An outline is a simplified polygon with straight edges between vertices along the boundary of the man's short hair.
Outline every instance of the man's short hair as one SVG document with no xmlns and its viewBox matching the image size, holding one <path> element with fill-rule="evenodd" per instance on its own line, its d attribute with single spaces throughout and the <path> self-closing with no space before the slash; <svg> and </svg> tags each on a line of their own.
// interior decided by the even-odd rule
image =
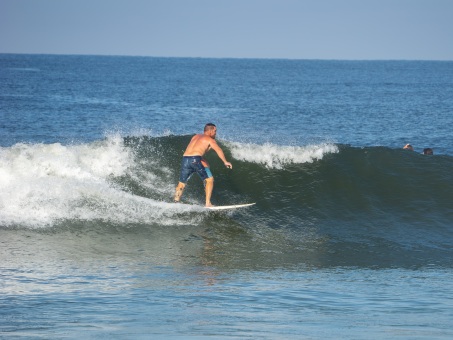
<svg viewBox="0 0 453 340">
<path fill-rule="evenodd" d="M 216 125 L 212 123 L 207 123 L 204 128 L 204 131 L 208 131 L 213 129 L 216 128 Z"/>
<path fill-rule="evenodd" d="M 426 155 L 433 155 L 433 150 L 430 148 L 426 148 L 423 150 L 423 154 Z"/>
</svg>

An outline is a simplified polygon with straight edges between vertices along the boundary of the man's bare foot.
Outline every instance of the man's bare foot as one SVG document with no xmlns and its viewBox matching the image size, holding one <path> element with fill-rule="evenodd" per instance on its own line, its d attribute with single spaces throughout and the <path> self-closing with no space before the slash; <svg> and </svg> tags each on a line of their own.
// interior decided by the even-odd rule
<svg viewBox="0 0 453 340">
<path fill-rule="evenodd" d="M 204 206 L 206 207 L 212 207 L 215 206 L 210 203 L 209 203 Z"/>
</svg>

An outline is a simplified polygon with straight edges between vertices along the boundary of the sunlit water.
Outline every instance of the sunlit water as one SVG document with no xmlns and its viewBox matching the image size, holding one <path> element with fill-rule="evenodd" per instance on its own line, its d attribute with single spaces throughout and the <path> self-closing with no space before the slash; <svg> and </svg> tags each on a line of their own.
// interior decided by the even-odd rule
<svg viewBox="0 0 453 340">
<path fill-rule="evenodd" d="M 452 178 L 453 62 L 394 62 L 186 59 L 62 56 L 0 55 L 0 338 L 141 339 L 157 338 L 274 339 L 451 339 L 453 314 L 453 241 Z M 223 168 L 214 155 L 208 155 L 216 180 L 213 200 L 219 204 L 256 202 L 256 206 L 232 212 L 214 213 L 202 209 L 203 189 L 200 180 L 192 178 L 181 205 L 170 204 L 179 169 L 180 158 L 189 138 L 210 120 L 218 125 L 219 141 L 234 166 L 233 172 Z M 434 147 L 434 157 L 420 155 L 424 147 Z M 415 152 L 400 150 L 405 143 L 413 143 Z"/>
</svg>

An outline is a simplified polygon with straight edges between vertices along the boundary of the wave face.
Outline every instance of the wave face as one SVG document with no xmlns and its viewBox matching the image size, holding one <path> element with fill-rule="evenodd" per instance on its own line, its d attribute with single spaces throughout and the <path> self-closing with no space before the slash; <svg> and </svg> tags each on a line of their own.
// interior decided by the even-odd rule
<svg viewBox="0 0 453 340">
<path fill-rule="evenodd" d="M 380 147 L 360 148 L 326 143 L 317 145 L 297 146 L 261 145 L 231 141 L 220 141 L 228 159 L 232 161 L 234 170 L 226 170 L 213 152 L 207 156 L 216 180 L 213 201 L 217 205 L 251 202 L 257 203 L 254 207 L 228 213 L 210 213 L 201 208 L 204 197 L 203 186 L 197 177 L 192 178 L 183 197 L 184 204 L 170 204 L 178 177 L 181 155 L 191 136 L 125 137 L 114 135 L 103 140 L 80 145 L 42 144 L 18 144 L 0 149 L 0 228 L 56 229 L 80 225 L 97 225 L 140 228 L 182 226 L 230 230 L 234 235 L 239 228 L 241 236 L 250 241 L 255 255 L 264 252 L 275 254 L 269 261 L 318 263 L 353 266 L 357 265 L 382 266 L 391 260 L 393 265 L 452 265 L 453 211 L 453 158 L 449 156 L 424 156 L 417 153 Z M 223 249 L 224 255 L 249 251 L 242 239 L 242 249 Z"/>
</svg>

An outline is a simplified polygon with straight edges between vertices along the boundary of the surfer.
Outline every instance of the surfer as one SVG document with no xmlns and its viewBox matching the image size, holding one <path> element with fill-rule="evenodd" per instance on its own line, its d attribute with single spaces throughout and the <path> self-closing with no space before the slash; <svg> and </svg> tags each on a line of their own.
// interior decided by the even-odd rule
<svg viewBox="0 0 453 340">
<path fill-rule="evenodd" d="M 203 157 L 205 153 L 211 149 L 215 151 L 226 167 L 232 169 L 232 164 L 226 160 L 224 153 L 215 140 L 217 128 L 213 123 L 207 123 L 204 128 L 204 133 L 193 136 L 184 153 L 181 165 L 181 170 L 179 182 L 176 188 L 174 199 L 175 202 L 179 202 L 188 181 L 192 174 L 196 172 L 204 182 L 206 197 L 206 207 L 211 207 L 211 197 L 214 185 L 214 178 L 209 168 L 209 164 Z"/>
</svg>

